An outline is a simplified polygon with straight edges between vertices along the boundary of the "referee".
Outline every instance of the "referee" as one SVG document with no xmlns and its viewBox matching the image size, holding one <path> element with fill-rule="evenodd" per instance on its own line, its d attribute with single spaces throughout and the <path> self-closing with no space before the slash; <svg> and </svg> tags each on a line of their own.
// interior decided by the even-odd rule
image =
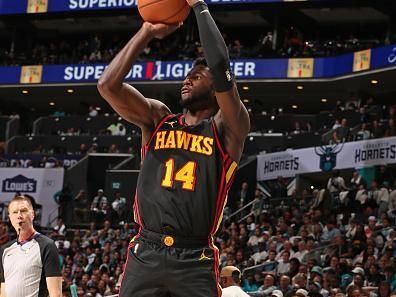
<svg viewBox="0 0 396 297">
<path fill-rule="evenodd" d="M 37 232 L 33 227 L 34 211 L 31 202 L 27 197 L 21 196 L 16 196 L 10 202 L 8 207 L 9 217 L 12 225 L 15 229 L 17 233 L 17 239 L 7 243 L 0 248 L 0 267 L 1 297 L 62 297 L 62 282 L 58 251 L 53 241 L 47 237 Z"/>
</svg>

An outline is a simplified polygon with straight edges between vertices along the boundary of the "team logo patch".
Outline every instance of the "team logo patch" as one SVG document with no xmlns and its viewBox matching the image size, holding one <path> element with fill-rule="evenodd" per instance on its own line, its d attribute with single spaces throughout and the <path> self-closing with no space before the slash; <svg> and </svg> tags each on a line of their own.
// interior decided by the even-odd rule
<svg viewBox="0 0 396 297">
<path fill-rule="evenodd" d="M 163 240 L 164 244 L 169 247 L 172 246 L 173 246 L 174 242 L 174 238 L 170 236 L 165 236 Z"/>
<path fill-rule="evenodd" d="M 323 171 L 330 171 L 334 168 L 336 167 L 337 155 L 342 149 L 344 144 L 344 143 L 340 144 L 339 144 L 327 146 L 322 146 L 318 148 L 316 147 L 314 148 L 315 152 L 320 158 L 320 169 Z"/>
</svg>

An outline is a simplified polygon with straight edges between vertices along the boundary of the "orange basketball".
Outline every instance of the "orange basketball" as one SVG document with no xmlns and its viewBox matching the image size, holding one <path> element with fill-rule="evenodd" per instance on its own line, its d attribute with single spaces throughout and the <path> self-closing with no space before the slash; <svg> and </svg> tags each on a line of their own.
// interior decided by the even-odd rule
<svg viewBox="0 0 396 297">
<path fill-rule="evenodd" d="M 190 7 L 185 0 L 138 0 L 138 10 L 141 16 L 145 21 L 153 23 L 176 24 L 185 20 L 190 12 Z"/>
</svg>

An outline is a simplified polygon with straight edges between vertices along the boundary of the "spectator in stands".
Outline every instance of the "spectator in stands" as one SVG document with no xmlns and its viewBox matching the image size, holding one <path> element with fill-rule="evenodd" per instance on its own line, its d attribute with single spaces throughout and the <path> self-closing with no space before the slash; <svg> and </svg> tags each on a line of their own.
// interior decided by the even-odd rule
<svg viewBox="0 0 396 297">
<path fill-rule="evenodd" d="M 107 215 L 108 201 L 107 197 L 103 195 L 105 194 L 104 193 L 103 189 L 98 189 L 97 194 L 98 195 L 94 197 L 90 207 L 91 213 L 91 219 L 93 219 L 97 224 L 101 224 L 106 216 Z"/>
<path fill-rule="evenodd" d="M 55 201 L 59 206 L 59 217 L 61 217 L 62 218 L 64 222 L 69 223 L 71 219 L 72 215 L 72 209 L 73 205 L 72 204 L 72 195 L 70 187 L 68 184 L 65 184 L 62 190 L 55 193 L 53 197 Z"/>
<path fill-rule="evenodd" d="M 234 40 L 229 52 L 231 58 L 237 59 L 242 57 L 245 56 L 244 51 L 244 47 L 239 39 L 236 39 Z"/>
<path fill-rule="evenodd" d="M 84 189 L 81 189 L 78 193 L 74 198 L 73 200 L 74 204 L 74 212 L 75 216 L 74 217 L 77 222 L 88 222 L 89 220 L 89 202 L 88 198 Z"/>
<path fill-rule="evenodd" d="M 393 182 L 392 189 L 390 190 L 389 199 L 389 207 L 388 216 L 391 218 L 395 219 L 396 217 L 396 178 Z"/>
<path fill-rule="evenodd" d="M 62 219 L 62 218 L 59 217 L 56 225 L 53 229 L 53 232 L 51 236 L 63 236 L 63 238 L 66 234 L 66 227 Z"/>
<path fill-rule="evenodd" d="M 364 178 L 360 175 L 358 170 L 354 170 L 352 174 L 352 177 L 350 181 L 350 190 L 356 190 L 358 189 L 360 185 L 367 185 L 367 183 Z"/>
<path fill-rule="evenodd" d="M 257 248 L 260 241 L 263 241 L 263 237 L 262 235 L 261 228 L 258 226 L 255 227 L 254 235 L 251 235 L 248 240 L 247 245 L 249 247 L 253 250 L 254 250 Z M 266 255 L 263 260 L 267 257 Z"/>
<path fill-rule="evenodd" d="M 237 196 L 238 202 L 237 201 L 238 208 L 239 208 L 248 203 L 250 199 L 249 194 L 249 190 L 248 192 L 249 186 L 250 185 L 246 182 L 242 182 L 240 191 L 238 197 Z"/>
<path fill-rule="evenodd" d="M 336 237 L 341 235 L 340 231 L 336 226 L 336 221 L 333 219 L 335 218 L 332 218 L 328 220 L 326 225 L 323 229 L 323 233 L 321 239 L 324 242 L 330 242 Z"/>
<path fill-rule="evenodd" d="M 98 153 L 98 144 L 96 143 L 92 143 L 91 147 L 88 149 L 88 153 Z"/>
<path fill-rule="evenodd" d="M 391 184 L 393 180 L 393 175 L 392 171 L 389 167 L 385 165 L 382 165 L 378 167 L 378 170 L 376 174 L 376 179 L 380 185 L 386 182 L 389 184 Z"/>
<path fill-rule="evenodd" d="M 254 253 L 251 257 L 253 260 L 255 264 L 259 264 L 263 262 L 268 257 L 268 253 L 266 250 L 266 243 L 263 238 L 260 238 L 260 241 L 258 241 L 257 246 L 258 251 Z M 268 231 L 263 231 L 266 232 Z"/>
<path fill-rule="evenodd" d="M 346 117 L 341 120 L 341 126 L 336 129 L 335 132 L 335 139 L 336 143 L 345 142 L 349 140 L 350 132 L 350 128 L 348 125 Z"/>
<path fill-rule="evenodd" d="M 351 288 L 357 289 L 356 288 L 356 287 L 361 289 L 363 287 L 365 279 L 365 272 L 363 268 L 359 267 L 355 267 L 352 271 L 353 275 L 353 281 L 347 286 L 346 291 L 348 292 L 354 289 Z"/>
<path fill-rule="evenodd" d="M 267 272 L 271 272 L 271 273 L 275 274 L 276 268 L 278 264 L 278 261 L 274 258 L 276 258 L 276 251 L 271 249 L 270 249 L 268 253 L 268 259 L 262 263 L 266 265 L 263 267 L 263 271 Z"/>
<path fill-rule="evenodd" d="M 356 141 L 363 140 L 368 140 L 370 138 L 371 134 L 372 133 L 368 130 L 367 125 L 366 123 L 362 123 L 361 126 L 360 130 L 356 133 L 355 139 Z"/>
<path fill-rule="evenodd" d="M 383 129 L 380 124 L 378 120 L 376 119 L 375 118 L 372 122 L 371 129 L 371 138 L 379 138 L 383 137 L 384 133 Z"/>
<path fill-rule="evenodd" d="M 336 118 L 334 123 L 332 127 L 332 131 L 333 129 L 334 131 L 338 129 L 340 126 L 341 128 L 341 123 L 340 119 Z"/>
<path fill-rule="evenodd" d="M 113 222 L 121 222 L 121 223 L 125 220 L 126 208 L 126 198 L 122 196 L 120 191 L 116 191 L 118 192 L 115 192 L 115 196 L 114 200 L 111 205 L 112 205 L 112 209 L 115 216 L 110 220 Z"/>
<path fill-rule="evenodd" d="M 369 123 L 370 121 L 370 117 L 366 110 L 367 109 L 363 106 L 362 105 L 359 109 L 359 117 L 360 123 Z"/>
<path fill-rule="evenodd" d="M 266 35 L 264 37 L 260 38 L 258 45 L 258 55 L 259 57 L 268 56 L 273 52 L 273 35 L 271 31 L 268 31 Z"/>
<path fill-rule="evenodd" d="M 341 175 L 340 177 L 340 171 L 338 170 L 333 170 L 331 179 L 330 177 L 327 184 L 327 188 L 331 194 L 336 194 L 342 191 L 347 190 L 344 179 Z"/>
<path fill-rule="evenodd" d="M 120 153 L 119 148 L 118 150 L 116 143 L 115 145 L 114 143 L 110 145 L 108 149 L 108 153 Z"/>
<path fill-rule="evenodd" d="M 290 296 L 293 292 L 291 285 L 290 277 L 286 275 L 282 275 L 279 280 L 279 288 L 278 288 L 283 294 L 283 296 Z"/>
<path fill-rule="evenodd" d="M 290 256 L 290 252 L 286 250 L 282 252 L 282 258 L 280 259 L 276 268 L 276 272 L 277 276 L 279 276 L 283 274 L 287 274 L 289 272 L 290 266 L 290 260 L 289 262 Z"/>
<path fill-rule="evenodd" d="M 384 213 L 387 213 L 389 209 L 388 210 L 389 202 L 389 183 L 388 181 L 384 181 L 381 186 L 379 190 L 376 202 L 377 202 L 378 208 L 378 217 L 382 217 L 380 216 Z"/>
<path fill-rule="evenodd" d="M 306 247 L 306 243 L 305 240 L 300 240 L 298 243 L 298 250 L 293 256 L 293 258 L 297 258 L 301 263 L 306 255 L 307 255 L 308 251 Z"/>
<path fill-rule="evenodd" d="M 303 39 L 301 31 L 296 28 L 297 27 L 291 26 L 286 30 L 284 45 L 284 47 L 288 56 L 297 56 L 301 54 L 303 43 Z"/>
<path fill-rule="evenodd" d="M 276 280 L 274 275 L 267 273 L 264 278 L 263 285 L 259 287 L 258 291 L 249 293 L 249 295 L 254 296 L 261 297 L 272 296 L 272 294 L 277 288 L 275 284 L 275 280 Z"/>
<path fill-rule="evenodd" d="M 77 150 L 77 154 L 85 155 L 88 151 L 88 149 L 85 143 L 81 143 L 78 152 Z"/>
<path fill-rule="evenodd" d="M 396 136 L 396 127 L 395 120 L 396 119 L 393 118 L 389 119 L 388 123 L 388 127 L 386 128 L 384 136 L 387 137 L 389 137 Z"/>
<path fill-rule="evenodd" d="M 287 191 L 287 185 L 286 181 L 282 176 L 278 176 L 275 184 L 274 185 L 273 195 L 271 195 L 275 198 L 279 197 L 280 198 L 284 198 L 288 196 Z"/>
</svg>

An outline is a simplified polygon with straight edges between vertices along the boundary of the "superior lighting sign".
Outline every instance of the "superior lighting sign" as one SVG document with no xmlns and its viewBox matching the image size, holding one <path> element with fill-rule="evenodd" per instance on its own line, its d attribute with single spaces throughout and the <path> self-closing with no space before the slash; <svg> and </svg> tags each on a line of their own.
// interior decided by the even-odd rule
<svg viewBox="0 0 396 297">
<path fill-rule="evenodd" d="M 131 8 L 137 6 L 137 0 L 0 0 L 0 14 L 48 13 L 55 12 L 90 10 L 98 10 L 121 9 Z M 281 2 L 290 2 L 323 1 L 321 0 L 205 0 L 209 4 L 217 4 L 221 5 L 232 4 L 262 3 Z"/>
</svg>

